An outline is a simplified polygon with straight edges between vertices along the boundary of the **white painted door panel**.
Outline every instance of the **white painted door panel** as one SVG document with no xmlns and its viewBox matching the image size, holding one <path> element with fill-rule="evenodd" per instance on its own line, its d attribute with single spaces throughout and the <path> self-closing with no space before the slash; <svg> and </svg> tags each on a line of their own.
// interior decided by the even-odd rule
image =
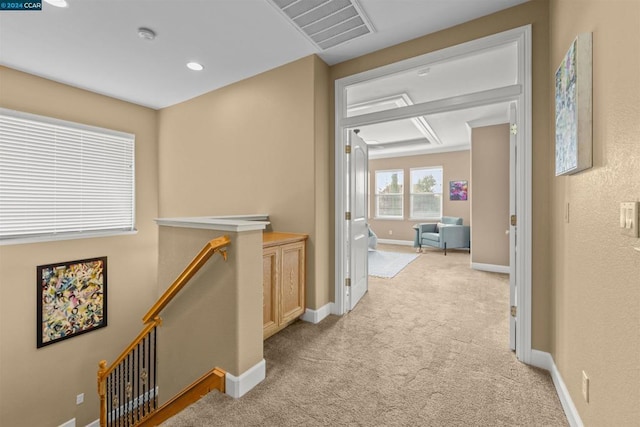
<svg viewBox="0 0 640 427">
<path fill-rule="evenodd" d="M 368 152 L 366 143 L 353 131 L 349 131 L 349 139 L 351 150 L 349 157 L 349 209 L 351 216 L 349 227 L 350 231 L 350 258 L 349 269 L 351 288 L 346 290 L 349 294 L 348 303 L 351 311 L 368 290 L 368 245 L 367 200 Z"/>
</svg>

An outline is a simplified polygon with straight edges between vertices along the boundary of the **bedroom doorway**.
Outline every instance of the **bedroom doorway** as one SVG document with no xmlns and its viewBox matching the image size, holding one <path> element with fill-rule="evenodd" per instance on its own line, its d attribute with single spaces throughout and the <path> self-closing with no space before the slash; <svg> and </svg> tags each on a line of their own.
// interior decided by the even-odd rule
<svg viewBox="0 0 640 427">
<path fill-rule="evenodd" d="M 388 122 L 423 117 L 496 104 L 514 102 L 518 105 L 515 142 L 519 154 L 514 169 L 517 176 L 517 187 L 512 195 L 518 214 L 517 222 L 512 222 L 513 227 L 518 227 L 518 250 L 511 248 L 515 260 L 513 277 L 517 293 L 515 297 L 518 308 L 515 313 L 516 325 L 516 357 L 527 364 L 531 361 L 531 38 L 531 26 L 526 26 L 462 44 L 341 79 L 336 81 L 336 145 L 335 149 L 336 193 L 336 277 L 335 300 L 331 312 L 341 315 L 349 311 L 347 303 L 348 253 L 351 243 L 348 232 L 348 222 L 345 218 L 345 207 L 349 206 L 349 192 L 346 188 L 346 171 L 348 155 L 345 150 L 348 129 Z M 443 94 L 431 94 L 431 99 L 408 99 L 403 95 L 379 98 L 371 105 L 366 106 L 355 104 L 356 111 L 349 111 L 347 99 L 349 90 L 369 81 L 386 78 L 393 79 L 408 71 L 418 74 L 428 74 L 443 64 L 466 61 L 475 56 L 488 55 L 502 47 L 514 48 L 517 54 L 515 84 L 502 85 L 468 92 L 462 87 L 463 93 Z M 430 134 L 427 127 L 427 138 L 430 144 L 439 144 Z"/>
</svg>

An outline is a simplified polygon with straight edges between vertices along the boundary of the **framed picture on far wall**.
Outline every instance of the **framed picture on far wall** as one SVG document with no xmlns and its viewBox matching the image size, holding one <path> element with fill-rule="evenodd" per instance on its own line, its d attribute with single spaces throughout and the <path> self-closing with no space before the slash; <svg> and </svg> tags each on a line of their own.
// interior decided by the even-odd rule
<svg viewBox="0 0 640 427">
<path fill-rule="evenodd" d="M 468 181 L 464 180 L 465 181 L 450 181 L 450 200 L 455 201 L 455 200 L 460 201 L 466 201 L 468 198 Z"/>
<path fill-rule="evenodd" d="M 107 326 L 107 257 L 95 258 L 37 266 L 37 344 L 38 348 L 66 339 Z"/>
</svg>

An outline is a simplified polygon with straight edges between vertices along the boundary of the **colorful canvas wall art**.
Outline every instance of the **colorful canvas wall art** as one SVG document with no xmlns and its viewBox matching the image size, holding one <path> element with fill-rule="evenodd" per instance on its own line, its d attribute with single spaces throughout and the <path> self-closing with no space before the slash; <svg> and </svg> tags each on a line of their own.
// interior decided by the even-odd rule
<svg viewBox="0 0 640 427">
<path fill-rule="evenodd" d="M 556 176 L 576 173 L 592 166 L 592 42 L 591 33 L 585 33 L 579 35 L 573 42 L 557 70 L 555 76 L 555 124 L 556 142 L 555 165 Z"/>
<path fill-rule="evenodd" d="M 464 180 L 465 181 L 450 181 L 450 200 L 454 200 L 465 201 L 468 199 L 468 181 Z"/>
<path fill-rule="evenodd" d="M 87 332 L 107 326 L 107 257 L 89 259 L 37 266 L 37 344 L 38 348 Z"/>
</svg>

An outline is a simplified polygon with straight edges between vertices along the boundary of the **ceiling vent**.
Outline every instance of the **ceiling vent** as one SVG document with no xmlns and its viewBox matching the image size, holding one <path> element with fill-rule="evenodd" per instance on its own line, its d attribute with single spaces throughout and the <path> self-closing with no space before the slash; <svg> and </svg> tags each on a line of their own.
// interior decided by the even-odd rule
<svg viewBox="0 0 640 427">
<path fill-rule="evenodd" d="M 366 17 L 356 0 L 271 0 L 276 7 L 290 19 L 295 26 L 317 46 L 322 50 L 328 49 L 367 34 L 374 32 L 372 25 Z"/>
</svg>

